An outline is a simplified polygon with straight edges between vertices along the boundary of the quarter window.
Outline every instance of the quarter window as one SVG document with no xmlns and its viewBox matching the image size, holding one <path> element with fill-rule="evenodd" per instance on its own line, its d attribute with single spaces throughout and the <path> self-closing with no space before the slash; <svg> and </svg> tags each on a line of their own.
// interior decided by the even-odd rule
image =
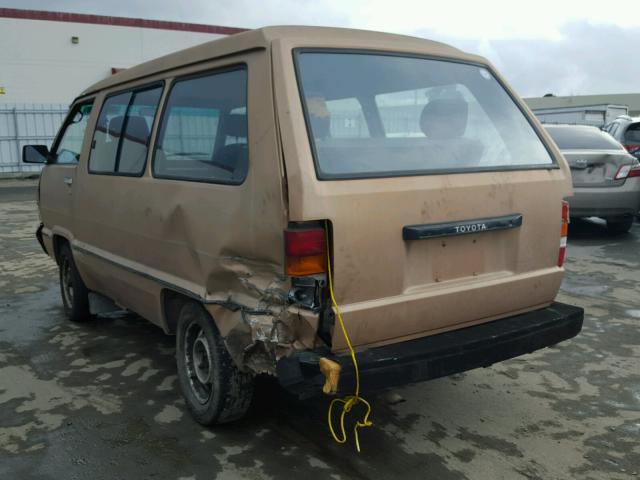
<svg viewBox="0 0 640 480">
<path fill-rule="evenodd" d="M 235 184 L 243 183 L 248 170 L 247 119 L 247 73 L 245 68 L 176 81 L 168 97 L 155 148 L 153 171 L 155 177 L 198 181 Z"/>
<path fill-rule="evenodd" d="M 148 89 L 118 94 L 106 99 L 99 117 L 92 144 L 92 151 L 89 163 L 89 169 L 91 173 L 130 175 L 140 176 L 144 170 L 152 127 L 162 91 L 161 86 Z"/>
</svg>

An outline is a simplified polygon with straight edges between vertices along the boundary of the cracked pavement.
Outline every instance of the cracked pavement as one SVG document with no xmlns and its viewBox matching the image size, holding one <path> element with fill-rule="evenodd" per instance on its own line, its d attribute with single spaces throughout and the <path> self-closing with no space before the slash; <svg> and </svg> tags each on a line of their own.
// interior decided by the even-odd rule
<svg viewBox="0 0 640 480">
<path fill-rule="evenodd" d="M 174 339 L 133 314 L 112 314 L 79 326 L 64 319 L 54 262 L 42 253 L 34 235 L 38 220 L 33 187 L 0 188 L 0 427 L 0 479 L 155 479 L 264 478 L 349 479 L 374 478 L 495 479 L 640 479 L 640 225 L 636 224 L 629 235 L 611 237 L 600 222 L 578 221 L 571 223 L 566 277 L 558 300 L 586 308 L 584 331 L 575 339 L 498 365 L 395 390 L 405 401 L 391 404 L 382 395 L 373 399 L 373 428 L 361 430 L 362 454 L 357 454 L 353 444 L 337 445 L 330 438 L 326 424 L 327 398 L 303 402 L 292 399 L 270 379 L 261 379 L 250 415 L 239 423 L 211 429 L 203 428 L 190 418 L 178 389 L 174 363 Z"/>
</svg>

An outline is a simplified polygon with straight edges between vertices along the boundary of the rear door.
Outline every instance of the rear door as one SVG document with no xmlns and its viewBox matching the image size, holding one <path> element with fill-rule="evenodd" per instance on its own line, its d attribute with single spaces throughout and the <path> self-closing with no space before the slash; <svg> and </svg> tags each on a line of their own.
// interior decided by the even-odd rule
<svg viewBox="0 0 640 480">
<path fill-rule="evenodd" d="M 624 148 L 612 137 L 594 127 L 580 126 L 548 126 L 547 129 L 567 160 L 571 170 L 573 186 L 578 188 L 589 187 L 610 187 L 624 184 L 624 179 L 616 179 L 616 175 L 622 166 L 631 164 L 635 161 Z"/>
<path fill-rule="evenodd" d="M 296 221 L 330 219 L 335 292 L 353 344 L 362 346 L 387 343 L 468 325 L 543 306 L 552 301 L 560 285 L 561 269 L 557 268 L 562 198 L 570 193 L 566 166 L 544 147 L 537 131 L 493 74 L 483 66 L 400 55 L 384 55 L 370 52 L 320 51 L 294 50 L 298 80 L 282 77 L 283 89 L 275 92 L 290 101 L 279 110 L 289 185 L 290 219 Z M 345 347 L 340 334 L 334 335 L 333 349 Z"/>
</svg>

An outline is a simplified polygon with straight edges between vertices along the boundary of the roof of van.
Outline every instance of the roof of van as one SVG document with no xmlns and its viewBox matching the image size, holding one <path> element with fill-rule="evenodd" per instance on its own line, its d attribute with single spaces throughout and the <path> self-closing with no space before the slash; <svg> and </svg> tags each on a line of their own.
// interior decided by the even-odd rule
<svg viewBox="0 0 640 480">
<path fill-rule="evenodd" d="M 443 43 L 408 36 L 370 31 L 328 27 L 282 26 L 274 26 L 247 31 L 214 40 L 151 60 L 125 70 L 96 83 L 85 90 L 81 95 L 86 95 L 101 90 L 183 66 L 245 51 L 268 48 L 273 41 L 281 39 L 291 40 L 298 46 L 336 46 L 336 41 L 343 42 L 345 48 L 366 43 L 367 49 L 409 52 L 481 62 L 486 60 L 474 55 L 470 55 Z"/>
</svg>

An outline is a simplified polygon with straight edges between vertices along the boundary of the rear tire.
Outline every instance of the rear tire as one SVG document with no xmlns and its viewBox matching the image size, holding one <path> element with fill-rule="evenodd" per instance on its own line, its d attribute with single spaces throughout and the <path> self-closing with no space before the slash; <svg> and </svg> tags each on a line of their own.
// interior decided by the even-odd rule
<svg viewBox="0 0 640 480">
<path fill-rule="evenodd" d="M 607 230 L 612 234 L 623 234 L 629 232 L 633 224 L 634 220 L 633 216 L 628 216 L 626 217 L 618 218 L 606 219 L 607 225 Z"/>
<path fill-rule="evenodd" d="M 59 279 L 62 299 L 65 313 L 70 320 L 74 322 L 83 322 L 88 321 L 91 317 L 88 294 L 89 292 L 80 275 L 75 265 L 70 247 L 66 242 L 61 247 L 58 259 L 59 271 Z"/>
<path fill-rule="evenodd" d="M 189 301 L 180 310 L 177 326 L 176 345 L 177 367 L 179 382 L 188 407 L 197 422 L 206 426 L 226 423 L 239 419 L 245 415 L 251 403 L 254 385 L 254 377 L 250 374 L 240 371 L 233 361 L 212 319 L 199 303 Z"/>
</svg>

